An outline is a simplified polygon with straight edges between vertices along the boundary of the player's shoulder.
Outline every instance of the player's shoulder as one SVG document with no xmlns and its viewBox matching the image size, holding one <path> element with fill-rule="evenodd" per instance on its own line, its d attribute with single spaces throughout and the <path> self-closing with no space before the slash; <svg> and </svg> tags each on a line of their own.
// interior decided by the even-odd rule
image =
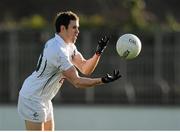
<svg viewBox="0 0 180 132">
<path fill-rule="evenodd" d="M 55 38 L 52 38 L 48 40 L 45 45 L 45 49 L 48 50 L 58 51 L 59 47 L 59 45 Z"/>
<path fill-rule="evenodd" d="M 66 48 L 63 47 L 61 43 L 57 42 L 56 40 L 52 38 L 51 40 L 50 38 L 50 40 L 46 42 L 45 47 L 45 51 L 48 55 L 49 57 L 49 55 L 52 56 L 59 56 L 57 57 L 62 56 L 66 56 L 67 53 Z"/>
</svg>

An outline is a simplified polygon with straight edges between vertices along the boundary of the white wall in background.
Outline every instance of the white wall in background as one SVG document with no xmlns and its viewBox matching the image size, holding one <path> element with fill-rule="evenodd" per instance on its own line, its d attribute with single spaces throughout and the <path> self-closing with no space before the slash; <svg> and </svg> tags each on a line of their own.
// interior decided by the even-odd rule
<svg viewBox="0 0 180 132">
<path fill-rule="evenodd" d="M 64 105 L 62 106 L 55 106 L 54 110 L 56 125 L 56 130 L 180 130 L 180 107 L 145 107 L 141 106 L 137 107 L 129 106 L 130 107 L 124 106 L 86 106 L 76 106 Z M 0 105 L 0 130 L 24 130 L 24 122 L 19 117 L 15 106 Z"/>
</svg>

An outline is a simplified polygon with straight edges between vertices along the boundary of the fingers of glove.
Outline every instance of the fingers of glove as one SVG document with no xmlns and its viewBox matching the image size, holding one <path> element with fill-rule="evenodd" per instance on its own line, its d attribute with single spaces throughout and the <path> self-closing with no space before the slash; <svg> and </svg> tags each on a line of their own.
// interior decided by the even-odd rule
<svg viewBox="0 0 180 132">
<path fill-rule="evenodd" d="M 99 39 L 98 44 L 101 44 L 103 42 L 100 40 Z"/>
<path fill-rule="evenodd" d="M 103 36 L 101 40 L 101 41 L 106 42 L 107 40 L 107 36 Z"/>
<path fill-rule="evenodd" d="M 116 80 L 122 77 L 119 73 L 116 77 Z"/>
<path fill-rule="evenodd" d="M 107 44 L 109 41 L 110 37 L 108 36 L 104 36 L 102 39 L 102 40 L 104 43 L 104 44 L 108 45 Z"/>
<path fill-rule="evenodd" d="M 117 73 L 117 70 L 115 69 L 113 72 L 114 77 Z"/>
<path fill-rule="evenodd" d="M 110 36 L 106 36 L 106 40 L 103 42 L 108 43 L 110 39 Z"/>
<path fill-rule="evenodd" d="M 108 36 L 104 36 L 101 38 L 102 39 L 98 41 L 98 43 L 104 46 L 107 45 L 108 42 L 110 38 L 110 36 L 106 37 Z"/>
<path fill-rule="evenodd" d="M 120 75 L 120 71 L 118 70 L 114 70 L 114 75 L 116 76 Z"/>
<path fill-rule="evenodd" d="M 119 70 L 114 70 L 114 72 L 113 76 L 115 80 L 121 77 Z"/>
</svg>

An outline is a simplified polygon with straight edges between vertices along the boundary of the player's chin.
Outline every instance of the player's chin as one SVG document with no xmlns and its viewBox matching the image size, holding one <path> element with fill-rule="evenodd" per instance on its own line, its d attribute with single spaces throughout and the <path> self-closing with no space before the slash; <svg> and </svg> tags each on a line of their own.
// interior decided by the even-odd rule
<svg viewBox="0 0 180 132">
<path fill-rule="evenodd" d="M 72 41 L 72 43 L 75 43 L 77 39 L 78 38 L 73 38 Z"/>
</svg>

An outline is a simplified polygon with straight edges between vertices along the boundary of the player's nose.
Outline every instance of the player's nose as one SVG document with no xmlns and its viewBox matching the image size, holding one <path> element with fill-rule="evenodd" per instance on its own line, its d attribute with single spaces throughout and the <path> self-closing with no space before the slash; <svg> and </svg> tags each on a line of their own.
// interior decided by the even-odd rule
<svg viewBox="0 0 180 132">
<path fill-rule="evenodd" d="M 76 31 L 77 36 L 80 32 L 78 28 L 77 27 Z"/>
</svg>

